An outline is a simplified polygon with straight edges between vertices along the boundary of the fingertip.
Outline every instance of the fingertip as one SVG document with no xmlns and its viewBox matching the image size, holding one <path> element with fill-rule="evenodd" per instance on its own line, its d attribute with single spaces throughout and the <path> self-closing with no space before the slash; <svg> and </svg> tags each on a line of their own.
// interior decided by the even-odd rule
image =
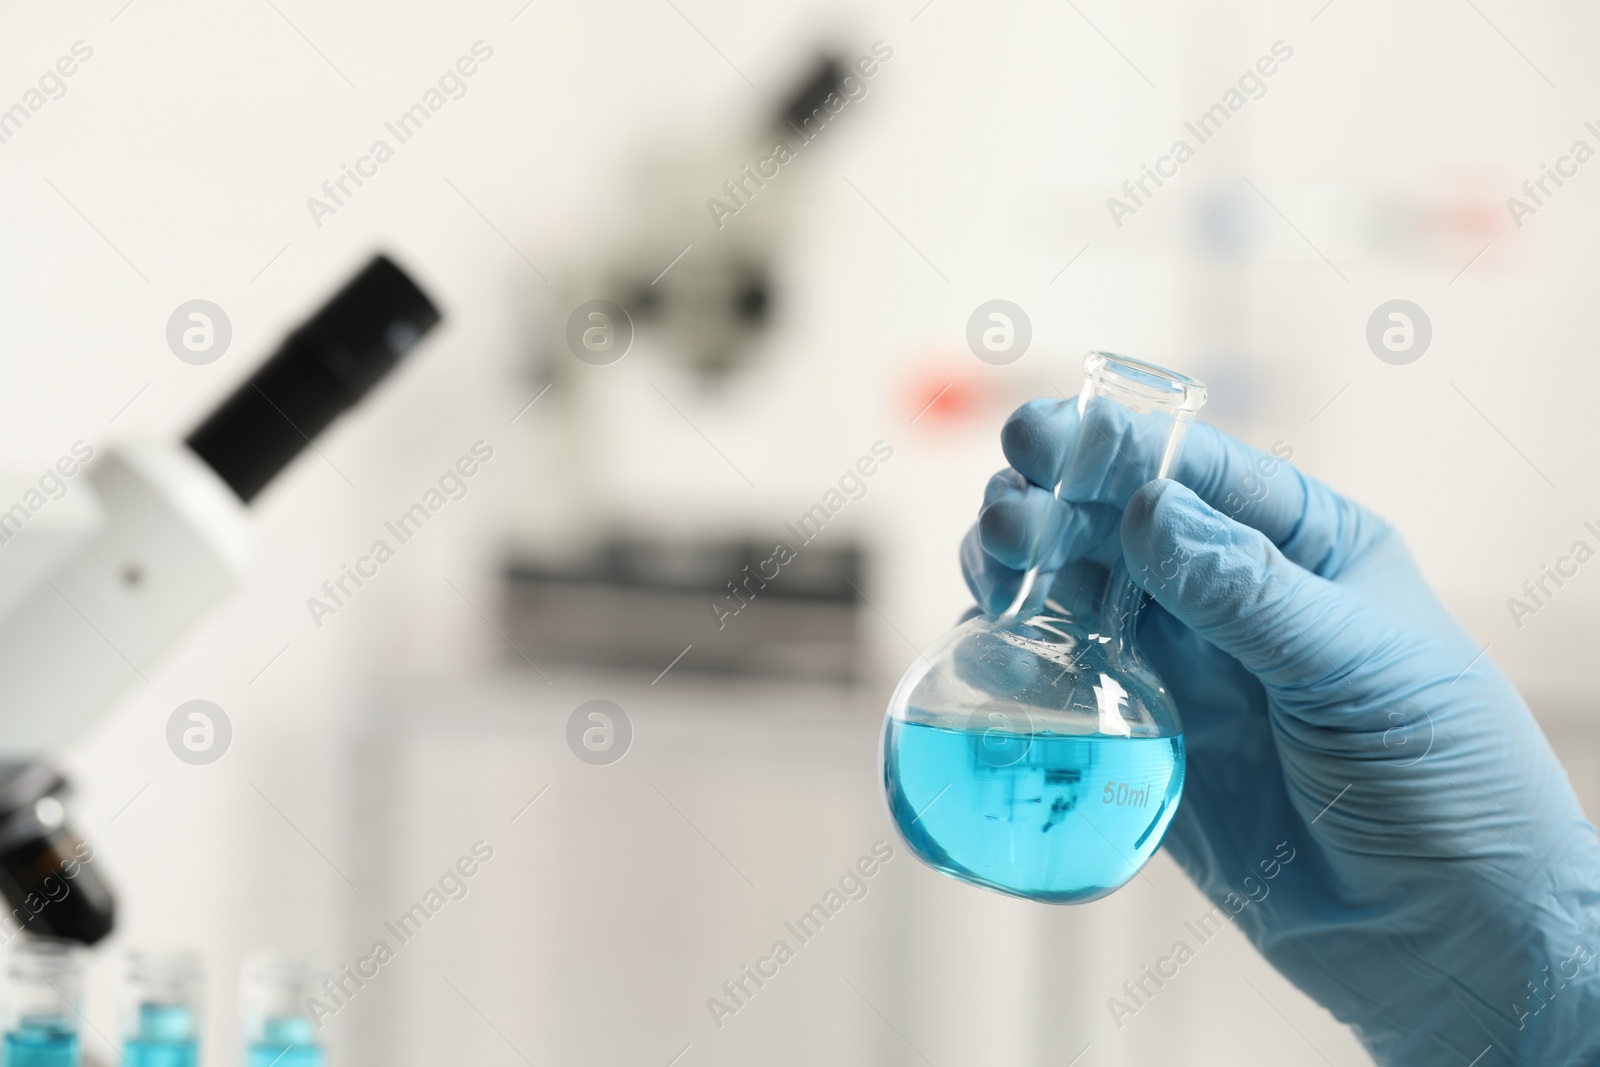
<svg viewBox="0 0 1600 1067">
<path fill-rule="evenodd" d="M 1037 398 L 1019 407 L 1008 419 L 1001 431 L 1001 442 L 1004 455 L 1013 468 L 1029 481 L 1044 488 L 1051 488 L 1056 481 L 1063 457 L 1076 432 L 1078 417 L 1075 399 Z"/>
<path fill-rule="evenodd" d="M 1032 548 L 1039 522 L 1022 494 L 1010 494 L 985 505 L 981 511 L 976 526 L 978 543 L 984 551 L 1006 566 L 1020 571 L 1029 565 L 1028 556 Z"/>
<path fill-rule="evenodd" d="M 1048 525 L 1048 514 L 1055 501 L 1048 492 L 1030 483 L 1019 473 L 1009 468 L 994 475 L 989 481 L 976 525 L 977 541 L 981 548 L 1009 568 L 1024 570 L 1033 562 L 1031 555 L 1038 546 L 1036 542 Z"/>
<path fill-rule="evenodd" d="M 1004 606 L 1014 597 L 1022 576 L 1021 572 L 1006 566 L 983 547 L 978 529 L 975 525 L 963 539 L 959 552 L 962 574 L 968 588 L 977 603 L 976 611 L 993 612 Z"/>
<path fill-rule="evenodd" d="M 986 485 L 980 511 L 1001 500 L 1024 493 L 1028 487 L 1027 480 L 1015 470 L 1008 467 L 997 472 L 991 477 Z"/>
<path fill-rule="evenodd" d="M 1179 484 L 1169 479 L 1155 479 L 1139 487 L 1130 498 L 1124 513 L 1122 530 L 1126 541 L 1131 533 L 1137 537 L 1147 530 L 1153 518 L 1154 512 L 1164 493 L 1171 487 L 1175 487 Z"/>
<path fill-rule="evenodd" d="M 1174 523 L 1179 517 L 1197 506 L 1204 507 L 1203 502 L 1186 486 L 1172 479 L 1163 478 L 1152 480 L 1139 487 L 1130 498 L 1123 517 L 1124 541 L 1145 542 L 1154 537 L 1171 532 Z"/>
<path fill-rule="evenodd" d="M 1131 573 L 1137 575 L 1174 558 L 1185 544 L 1211 543 L 1223 535 L 1222 518 L 1189 488 L 1172 479 L 1155 479 L 1135 490 L 1124 512 L 1121 532 L 1124 552 Z"/>
</svg>

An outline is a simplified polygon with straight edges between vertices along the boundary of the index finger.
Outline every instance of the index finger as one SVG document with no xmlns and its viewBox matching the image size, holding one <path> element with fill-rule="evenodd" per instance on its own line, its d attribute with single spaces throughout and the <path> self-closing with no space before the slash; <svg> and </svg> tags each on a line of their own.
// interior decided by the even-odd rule
<svg viewBox="0 0 1600 1067">
<path fill-rule="evenodd" d="M 1191 424 L 1187 439 L 1172 477 L 1220 512 L 1263 533 L 1292 561 L 1325 578 L 1334 576 L 1375 537 L 1384 525 L 1366 510 L 1298 470 L 1291 462 L 1293 446 L 1280 440 L 1269 453 L 1249 446 L 1205 423 Z M 1030 482 L 1048 490 L 1054 489 L 1083 425 L 1075 401 L 1044 398 L 1026 403 L 1009 418 L 1001 433 L 1003 450 L 1012 467 Z M 1094 487 L 1096 501 L 1122 507 L 1138 487 L 1112 479 Z"/>
</svg>

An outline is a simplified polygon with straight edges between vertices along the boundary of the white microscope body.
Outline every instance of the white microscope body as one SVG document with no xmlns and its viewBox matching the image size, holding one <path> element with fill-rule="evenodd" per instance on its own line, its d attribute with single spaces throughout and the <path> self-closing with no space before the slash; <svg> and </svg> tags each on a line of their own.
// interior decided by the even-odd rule
<svg viewBox="0 0 1600 1067">
<path fill-rule="evenodd" d="M 58 751 L 132 683 L 149 676 L 159 660 L 207 610 L 225 598 L 241 577 L 250 557 L 251 535 L 246 506 L 222 478 L 183 443 L 142 442 L 119 445 L 92 457 L 82 475 L 62 482 L 68 490 L 33 513 L 21 493 L 0 498 L 17 502 L 0 514 L 0 761 L 24 760 Z"/>
<path fill-rule="evenodd" d="M 321 431 L 374 387 L 440 318 L 429 299 L 398 267 L 380 254 L 323 306 L 183 441 L 121 443 L 100 453 L 81 441 L 36 480 L 0 480 L 0 891 L 20 928 L 93 944 L 112 930 L 115 908 L 110 890 L 86 858 L 93 852 L 66 826 L 65 780 L 45 764 L 132 684 L 148 678 L 162 656 L 239 582 L 251 555 L 248 504 Z M 73 890 L 57 896 L 64 879 Z"/>
</svg>

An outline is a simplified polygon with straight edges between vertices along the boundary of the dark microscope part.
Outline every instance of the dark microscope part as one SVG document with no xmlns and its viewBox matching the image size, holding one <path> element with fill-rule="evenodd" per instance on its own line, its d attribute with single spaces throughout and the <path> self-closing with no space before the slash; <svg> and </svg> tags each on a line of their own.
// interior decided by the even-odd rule
<svg viewBox="0 0 1600 1067">
<path fill-rule="evenodd" d="M 93 850 L 67 825 L 64 801 L 68 783 L 52 769 L 40 763 L 14 763 L 0 766 L 0 896 L 4 897 L 12 921 L 25 932 L 92 945 L 108 935 L 114 927 L 115 903 L 111 890 L 93 863 Z"/>
<path fill-rule="evenodd" d="M 823 102 L 830 93 L 840 92 L 843 80 L 848 72 L 840 60 L 833 56 L 823 54 L 812 69 L 812 73 L 799 87 L 781 111 L 777 126 L 782 130 L 803 130 L 803 121 L 813 116 L 814 111 L 823 108 Z"/>
<path fill-rule="evenodd" d="M 733 293 L 733 311 L 737 319 L 752 326 L 762 326 L 768 318 L 771 300 L 771 285 L 766 271 L 757 265 L 744 268 L 743 277 Z"/>
<path fill-rule="evenodd" d="M 424 292 L 393 261 L 379 254 L 303 325 L 188 437 L 187 445 L 218 473 L 242 500 L 248 503 L 301 451 L 337 417 L 360 401 L 439 320 L 441 315 Z"/>
</svg>

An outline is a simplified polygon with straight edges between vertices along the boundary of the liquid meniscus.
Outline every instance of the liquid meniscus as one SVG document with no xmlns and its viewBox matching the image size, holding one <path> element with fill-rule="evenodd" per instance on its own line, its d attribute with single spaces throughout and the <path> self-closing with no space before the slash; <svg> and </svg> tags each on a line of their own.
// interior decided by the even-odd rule
<svg viewBox="0 0 1600 1067">
<path fill-rule="evenodd" d="M 1155 852 L 1175 811 L 1185 775 L 1182 735 L 1150 738 L 964 730 L 891 719 L 886 740 L 885 783 L 892 815 L 909 846 L 928 864 L 955 877 L 1005 893 L 1050 903 L 1082 903 L 1108 894 L 1131 879 Z"/>
</svg>

